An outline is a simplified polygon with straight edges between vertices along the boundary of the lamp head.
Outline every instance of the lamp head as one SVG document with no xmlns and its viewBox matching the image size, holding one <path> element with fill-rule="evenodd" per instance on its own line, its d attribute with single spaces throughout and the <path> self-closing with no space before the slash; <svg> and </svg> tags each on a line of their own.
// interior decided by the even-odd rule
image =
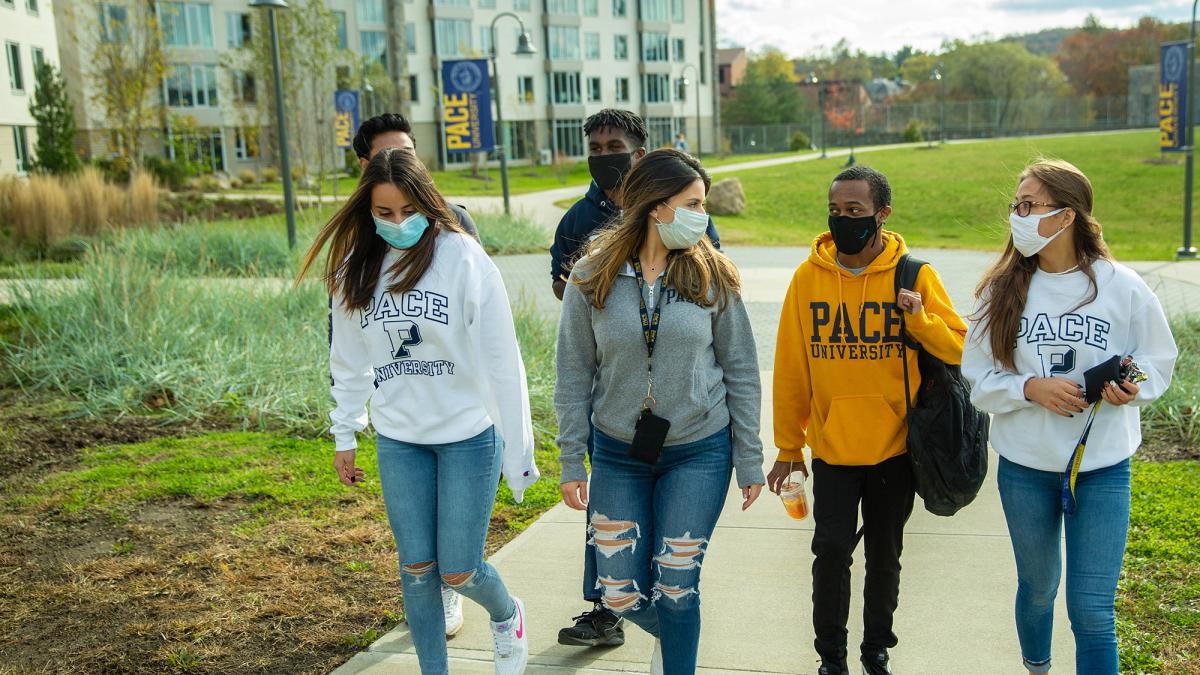
<svg viewBox="0 0 1200 675">
<path fill-rule="evenodd" d="M 523 29 L 518 39 L 518 44 L 514 54 L 520 56 L 528 56 L 536 54 L 536 48 L 532 45 L 530 34 Z"/>
<path fill-rule="evenodd" d="M 289 7 L 285 0 L 251 0 L 249 4 L 251 7 L 273 9 L 288 9 Z"/>
</svg>

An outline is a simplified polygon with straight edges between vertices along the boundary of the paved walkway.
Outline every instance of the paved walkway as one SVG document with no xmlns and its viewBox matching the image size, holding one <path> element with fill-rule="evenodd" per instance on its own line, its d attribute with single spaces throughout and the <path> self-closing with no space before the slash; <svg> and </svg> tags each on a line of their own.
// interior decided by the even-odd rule
<svg viewBox="0 0 1200 675">
<path fill-rule="evenodd" d="M 1015 571 L 993 475 L 974 504 L 953 518 L 932 517 L 918 506 L 908 526 L 900 604 L 895 625 L 901 644 L 892 652 L 896 673 L 982 675 L 1022 672 L 1012 618 Z M 700 673 L 815 673 L 818 661 L 811 645 L 811 521 L 789 520 L 777 498 L 767 493 L 747 512 L 741 512 L 736 489 L 732 489 L 705 562 L 703 578 L 703 629 L 700 653 Z M 526 600 L 531 647 L 530 674 L 646 672 L 652 642 L 638 628 L 628 627 L 626 646 L 610 649 L 582 649 L 557 645 L 557 630 L 586 607 L 580 598 L 583 516 L 559 504 L 491 558 L 513 592 Z M 735 248 L 727 251 L 743 271 L 746 298 L 755 329 L 764 387 L 762 432 L 767 464 L 773 461 L 771 390 L 771 361 L 780 305 L 793 269 L 808 253 L 798 248 Z M 373 675 L 420 672 L 404 623 L 334 672 L 338 675 Z M 1172 312 L 1200 310 L 1200 263 L 1134 263 Z M 991 258 L 990 254 L 945 250 L 918 250 L 913 253 L 935 264 L 960 310 L 970 307 L 971 290 Z M 467 627 L 450 642 L 451 673 L 491 673 L 491 645 L 486 614 L 466 601 Z M 519 256 L 499 260 L 511 292 L 551 314 L 558 308 L 545 282 L 545 256 Z M 1073 643 L 1060 594 L 1054 640 L 1054 659 L 1064 673 L 1073 669 Z M 861 593 L 863 574 L 860 552 L 855 561 L 850 629 L 852 646 L 861 638 Z"/>
</svg>

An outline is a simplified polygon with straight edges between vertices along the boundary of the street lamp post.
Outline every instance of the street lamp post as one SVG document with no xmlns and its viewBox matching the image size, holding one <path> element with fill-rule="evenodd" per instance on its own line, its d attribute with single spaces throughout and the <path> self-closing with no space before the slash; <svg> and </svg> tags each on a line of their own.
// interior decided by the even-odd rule
<svg viewBox="0 0 1200 675">
<path fill-rule="evenodd" d="M 1196 28 L 1196 10 L 1200 0 L 1193 0 L 1187 56 L 1187 75 L 1188 79 L 1187 94 L 1188 99 L 1185 103 L 1185 117 L 1184 121 L 1186 154 L 1185 165 L 1185 193 L 1183 243 L 1177 251 L 1177 258 L 1193 259 L 1197 257 L 1197 249 L 1192 244 L 1192 213 L 1194 150 L 1193 105 L 1196 99 L 1194 92 L 1194 71 Z"/>
<path fill-rule="evenodd" d="M 943 145 L 946 141 L 945 136 L 945 94 L 944 63 L 939 62 L 932 72 L 930 79 L 938 82 L 940 107 L 939 118 L 939 143 Z"/>
<path fill-rule="evenodd" d="M 517 20 L 521 31 L 514 55 L 530 55 L 535 54 L 536 50 L 531 43 L 529 34 L 519 16 L 510 12 L 504 12 L 497 15 L 492 21 L 490 27 L 491 43 L 490 58 L 492 66 L 492 84 L 496 107 L 497 128 L 500 134 L 500 143 L 496 146 L 499 150 L 502 188 L 504 210 L 506 215 L 511 214 L 507 164 L 507 145 L 504 141 L 505 130 L 503 121 L 498 68 L 497 63 L 497 45 L 496 24 L 499 19 L 507 16 Z"/>
<path fill-rule="evenodd" d="M 825 85 L 821 83 L 814 70 L 810 72 L 805 81 L 807 84 L 819 86 L 818 93 L 818 101 L 819 113 L 821 124 L 821 159 L 826 157 L 825 107 Z"/>
<path fill-rule="evenodd" d="M 280 54 L 275 14 L 275 9 L 287 9 L 289 5 L 283 0 L 251 0 L 250 7 L 264 8 L 267 10 L 273 63 L 276 101 L 276 118 L 282 178 L 283 182 L 288 242 L 290 250 L 296 247 L 296 233 L 294 207 L 294 194 L 290 170 L 285 118 L 284 113 Z"/>
<path fill-rule="evenodd" d="M 696 133 L 696 149 L 695 156 L 699 159 L 701 158 L 702 148 L 701 111 L 701 92 L 699 79 L 697 74 L 696 85 L 697 83 L 696 96 L 696 122 L 697 126 Z M 690 67 L 694 74 L 698 72 L 695 65 L 688 63 L 683 68 L 681 72 L 684 76 L 682 85 L 686 88 L 689 83 L 686 75 Z"/>
</svg>

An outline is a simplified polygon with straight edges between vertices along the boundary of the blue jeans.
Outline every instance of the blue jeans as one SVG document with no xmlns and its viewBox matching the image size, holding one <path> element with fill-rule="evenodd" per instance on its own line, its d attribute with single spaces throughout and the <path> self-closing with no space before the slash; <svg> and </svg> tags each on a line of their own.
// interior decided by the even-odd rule
<svg viewBox="0 0 1200 675">
<path fill-rule="evenodd" d="M 1128 459 L 1112 466 L 1079 474 L 1076 487 L 1077 512 L 1064 518 L 1061 505 L 1061 473 L 1031 469 L 1001 458 L 998 471 L 999 490 L 1016 560 L 1018 583 L 1015 609 L 1017 632 L 1026 668 L 1033 673 L 1049 672 L 1054 603 L 1062 571 L 1060 540 L 1065 522 L 1067 609 L 1076 644 L 1076 672 L 1091 675 L 1117 675 L 1118 663 L 1114 603 L 1127 537 L 1130 508 L 1130 464 Z"/>
<path fill-rule="evenodd" d="M 595 603 L 601 601 L 601 594 L 598 586 L 596 564 L 596 551 L 590 533 L 585 529 L 584 571 L 583 582 L 583 596 L 585 601 Z M 594 446 L 594 427 L 593 432 L 588 438 L 587 455 L 589 462 L 592 458 Z M 590 500 L 586 512 L 588 522 L 590 522 L 592 511 Z"/>
<path fill-rule="evenodd" d="M 397 544 L 405 612 L 423 675 L 445 675 L 448 671 L 444 616 L 441 595 L 442 582 L 484 607 L 494 622 L 506 621 L 515 614 L 515 605 L 497 571 L 483 559 L 485 540 L 500 473 L 502 442 L 491 427 L 470 440 L 438 445 L 411 444 L 379 436 L 377 441 L 379 473 L 388 519 Z"/>
<path fill-rule="evenodd" d="M 665 447 L 657 465 L 649 465 L 628 456 L 629 445 L 595 430 L 590 499 L 591 515 L 589 528 L 596 550 L 596 563 L 603 605 L 662 640 L 665 673 L 671 675 L 692 674 L 695 670 L 700 630 L 699 576 L 704 554 L 727 495 L 732 469 L 730 429 L 726 429 L 696 442 Z"/>
</svg>

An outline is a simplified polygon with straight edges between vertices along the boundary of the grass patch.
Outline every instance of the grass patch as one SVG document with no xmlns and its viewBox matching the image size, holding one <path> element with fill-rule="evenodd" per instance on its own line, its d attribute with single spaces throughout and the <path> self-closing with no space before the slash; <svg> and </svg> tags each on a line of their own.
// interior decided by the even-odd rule
<svg viewBox="0 0 1200 675">
<path fill-rule="evenodd" d="M 938 146 L 936 151 L 910 148 L 859 153 L 859 160 L 887 174 L 893 186 L 893 213 L 888 226 L 903 234 L 911 246 L 999 250 L 1008 231 L 1006 206 L 1011 200 L 1017 175 L 1027 162 L 1041 154 L 1070 160 L 1091 178 L 1096 192 L 1096 217 L 1105 225 L 1105 238 L 1117 258 L 1144 260 L 1172 259 L 1178 245 L 1182 210 L 1183 166 L 1145 163 L 1159 156 L 1157 132 L 1140 131 L 1118 134 L 999 140 L 970 144 Z M 844 162 L 844 158 L 831 158 L 734 173 L 740 179 L 747 195 L 747 210 L 738 216 L 722 216 L 716 222 L 724 245 L 808 246 L 816 234 L 827 229 L 827 186 Z"/>
<path fill-rule="evenodd" d="M 536 223 L 533 219 L 523 215 L 507 215 L 497 212 L 482 212 L 471 214 L 477 227 L 482 245 L 490 255 L 509 255 L 544 252 L 548 250 L 552 237 L 552 231 Z"/>
<path fill-rule="evenodd" d="M 1157 456 L 1200 458 L 1200 316 L 1190 315 L 1172 321 L 1172 330 L 1179 352 L 1171 385 L 1163 395 L 1144 411 L 1142 418 L 1144 435 L 1152 452 Z"/>
<path fill-rule="evenodd" d="M 1200 512 L 1200 501 L 1195 500 L 1195 487 L 1200 484 L 1200 461 L 1155 463 L 1138 461 L 1133 465 L 1131 522 L 1125 560 L 1117 598 L 1118 635 L 1120 640 L 1121 672 L 1138 673 L 1200 673 Z"/>
</svg>

